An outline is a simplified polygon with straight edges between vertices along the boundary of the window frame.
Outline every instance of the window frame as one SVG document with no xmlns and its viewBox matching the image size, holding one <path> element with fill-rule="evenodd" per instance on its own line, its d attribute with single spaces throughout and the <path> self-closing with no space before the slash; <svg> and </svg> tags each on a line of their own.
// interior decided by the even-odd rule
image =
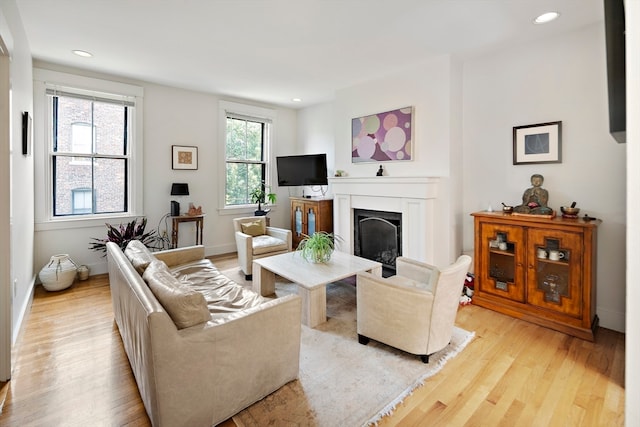
<svg viewBox="0 0 640 427">
<path fill-rule="evenodd" d="M 50 161 L 52 166 L 52 215 L 56 218 L 78 216 L 90 217 L 103 214 L 120 214 L 129 212 L 129 182 L 127 178 L 130 172 L 130 161 L 129 144 L 131 129 L 129 124 L 135 111 L 135 105 L 126 104 L 122 105 L 120 101 L 109 99 L 87 99 L 83 96 L 78 97 L 73 93 L 56 93 L 56 90 L 47 89 L 48 112 L 53 115 L 53 123 L 60 123 L 60 100 L 63 98 L 82 101 L 107 103 L 119 107 L 124 107 L 124 116 L 118 127 L 124 130 L 122 142 L 122 153 L 96 152 L 96 145 L 97 128 L 93 120 L 95 104 L 91 106 L 92 112 L 91 114 L 89 152 L 75 150 L 73 134 L 74 126 L 77 122 L 71 123 L 71 147 L 67 149 L 60 149 L 60 133 L 62 129 L 59 125 L 51 126 L 59 132 L 50 138 Z M 122 160 L 124 167 L 124 187 L 123 196 L 124 211 L 115 210 L 111 212 L 106 211 L 99 213 L 94 212 L 98 204 L 94 198 L 91 212 L 77 213 L 73 207 L 73 190 L 71 190 L 71 208 L 68 213 L 56 212 L 58 191 L 57 186 L 62 183 L 53 177 L 61 178 L 57 172 L 58 164 L 64 165 L 64 158 L 69 159 L 69 166 L 88 166 L 92 170 L 91 185 L 93 197 L 105 188 L 101 186 L 96 186 L 93 171 L 96 165 L 95 161 L 114 160 Z"/>
<path fill-rule="evenodd" d="M 125 219 L 143 215 L 142 191 L 143 181 L 143 88 L 139 86 L 42 69 L 34 68 L 34 139 L 38 150 L 34 150 L 35 173 L 36 179 L 35 224 L 36 231 L 55 229 L 75 228 L 102 225 L 106 222 L 120 222 Z M 127 208 L 126 212 L 56 216 L 53 215 L 53 155 L 51 113 L 49 109 L 50 104 L 46 89 L 52 89 L 84 96 L 126 101 L 135 103 L 131 116 L 129 139 L 127 143 L 129 152 L 127 181 L 128 193 Z"/>
<path fill-rule="evenodd" d="M 253 204 L 249 200 L 251 189 L 247 188 L 247 203 L 231 204 L 226 204 L 227 182 L 227 168 L 230 164 L 245 165 L 259 165 L 261 170 L 260 177 L 261 182 L 267 183 L 267 172 L 269 164 L 266 154 L 266 148 L 269 144 L 269 135 L 271 126 L 271 122 L 263 119 L 253 117 L 241 116 L 227 112 L 225 124 L 228 124 L 230 119 L 242 121 L 245 125 L 248 123 L 255 123 L 260 125 L 260 133 L 261 139 L 260 144 L 261 158 L 258 160 L 252 160 L 247 158 L 239 159 L 229 159 L 225 150 L 225 204 L 225 208 L 231 208 L 241 206 L 245 206 Z M 227 146 L 228 130 L 225 133 L 225 149 Z"/>
<path fill-rule="evenodd" d="M 220 214 L 225 215 L 249 213 L 256 209 L 256 204 L 250 203 L 239 205 L 226 205 L 226 168 L 227 164 L 226 149 L 227 127 L 227 117 L 232 116 L 232 117 L 265 122 L 267 124 L 264 136 L 263 157 L 263 161 L 265 165 L 265 186 L 275 188 L 272 177 L 275 175 L 272 172 L 274 165 L 274 161 L 272 155 L 273 144 L 276 126 L 277 115 L 275 110 L 271 109 L 233 102 L 227 101 L 219 101 L 219 172 L 218 177 L 219 187 L 219 193 L 218 210 Z M 275 209 L 275 204 L 269 206 Z"/>
</svg>

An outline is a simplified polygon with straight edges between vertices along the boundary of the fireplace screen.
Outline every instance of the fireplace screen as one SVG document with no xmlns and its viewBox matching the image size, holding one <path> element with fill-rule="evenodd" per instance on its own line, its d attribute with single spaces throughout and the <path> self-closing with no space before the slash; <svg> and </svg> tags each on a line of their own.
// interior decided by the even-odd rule
<svg viewBox="0 0 640 427">
<path fill-rule="evenodd" d="M 359 256 L 376 261 L 383 264 L 383 276 L 395 275 L 396 258 L 402 255 L 401 250 L 402 246 L 401 237 L 402 233 L 401 226 L 401 213 L 356 209 L 354 212 L 354 255 Z"/>
</svg>

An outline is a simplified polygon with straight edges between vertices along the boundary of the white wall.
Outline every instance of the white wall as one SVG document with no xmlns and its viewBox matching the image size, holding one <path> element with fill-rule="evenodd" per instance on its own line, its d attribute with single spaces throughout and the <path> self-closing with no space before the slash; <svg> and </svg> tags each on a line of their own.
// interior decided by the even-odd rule
<svg viewBox="0 0 640 427">
<path fill-rule="evenodd" d="M 344 170 L 351 177 L 375 177 L 381 163 L 351 163 L 351 122 L 353 118 L 409 106 L 414 106 L 413 161 L 383 162 L 385 176 L 426 176 L 449 178 L 453 167 L 459 172 L 459 162 L 452 156 L 458 156 L 462 145 L 461 134 L 462 122 L 461 113 L 461 66 L 448 56 L 439 56 L 388 76 L 337 91 L 335 102 L 304 109 L 299 112 L 299 142 L 306 152 L 327 152 L 330 176 L 338 169 Z M 429 262 L 444 265 L 454 260 L 461 252 L 462 226 L 454 209 L 460 199 L 450 198 L 453 188 L 460 192 L 461 181 L 446 179 L 442 181 L 436 209 L 439 226 L 436 241 L 441 242 L 440 249 Z"/>
<path fill-rule="evenodd" d="M 2 253 L 2 257 L 10 261 L 10 274 L 3 274 L 2 280 L 3 294 L 11 297 L 11 325 L 0 325 L 4 329 L 9 327 L 12 342 L 16 341 L 21 321 L 29 304 L 33 279 L 33 258 L 34 248 L 33 237 L 34 233 L 33 202 L 34 198 L 33 187 L 33 156 L 22 156 L 22 137 L 21 116 L 23 111 L 28 111 L 33 116 L 32 91 L 32 65 L 29 45 L 14 1 L 4 1 L 0 10 L 3 22 L 2 29 L 2 37 L 8 44 L 11 61 L 9 70 L 11 89 L 10 134 L 9 158 L 2 158 L 3 168 L 9 165 L 11 187 L 9 200 L 3 198 L 2 204 L 10 207 L 9 224 L 3 224 L 3 230 L 10 228 L 10 234 L 4 234 L 4 239 L 10 239 L 9 253 Z M 8 219 L 1 216 L 3 222 Z M 3 180 L 3 185 L 9 184 Z"/>
<path fill-rule="evenodd" d="M 424 61 L 423 63 L 389 76 L 338 91 L 334 105 L 334 120 L 336 168 L 347 171 L 348 175 L 356 177 L 375 176 L 379 163 L 351 163 L 351 119 L 408 106 L 414 106 L 413 161 L 384 162 L 385 175 L 394 176 L 449 176 L 450 146 L 452 120 L 451 115 L 451 87 L 459 82 L 452 82 L 451 75 L 453 66 L 450 56 L 442 56 Z"/>
<path fill-rule="evenodd" d="M 640 312 L 637 308 L 637 303 L 640 299 L 640 271 L 637 267 L 637 263 L 640 258 L 640 219 L 638 215 L 640 208 L 640 170 L 637 166 L 640 159 L 640 2 L 626 1 L 625 6 L 626 21 L 627 109 L 627 143 L 628 147 L 627 170 L 627 217 L 628 221 L 627 236 L 627 267 L 626 278 L 627 287 L 626 314 L 626 360 L 630 362 L 625 364 L 625 393 L 626 401 L 625 422 L 628 427 L 634 427 L 640 424 L 640 366 L 633 361 L 640 360 Z"/>
<path fill-rule="evenodd" d="M 334 126 L 333 103 L 325 103 L 299 110 L 297 117 L 297 152 L 290 154 L 307 154 L 326 153 L 327 157 L 328 177 L 334 176 L 336 168 L 336 148 Z M 290 195 L 295 196 L 301 196 L 303 189 L 305 195 L 311 195 L 317 197 L 322 196 L 322 191 L 328 191 L 327 187 L 321 188 L 317 186 L 302 188 L 290 187 Z"/>
<path fill-rule="evenodd" d="M 11 140 L 10 133 L 11 123 L 10 100 L 10 49 L 13 49 L 13 40 L 2 10 L 0 8 L 0 234 L 7 236 L 11 236 L 10 217 L 11 183 L 10 174 L 10 152 Z M 0 262 L 0 381 L 6 381 L 11 378 L 12 312 L 11 266 L 9 257 L 1 257 Z M 0 253 L 10 254 L 10 238 L 0 240 Z"/>
<path fill-rule="evenodd" d="M 21 26 L 16 26 L 13 32 L 14 40 L 14 50 L 11 54 L 11 126 L 11 180 L 12 184 L 11 199 L 11 246 L 12 282 L 14 303 L 13 320 L 14 325 L 19 325 L 26 309 L 33 279 L 32 267 L 34 247 L 33 239 L 34 229 L 33 211 L 34 207 L 33 178 L 34 159 L 33 155 L 26 156 L 22 154 L 22 112 L 27 111 L 33 117 L 32 84 L 32 66 L 29 44 Z M 16 340 L 18 330 L 14 329 L 13 339 Z"/>
<path fill-rule="evenodd" d="M 202 208 L 205 214 L 203 239 L 207 255 L 235 252 L 236 248 L 231 218 L 253 214 L 254 207 L 223 212 L 218 205 L 218 171 L 222 166 L 219 147 L 225 141 L 219 141 L 218 104 L 219 96 L 131 80 L 43 63 L 35 63 L 40 68 L 140 85 L 144 90 L 144 183 L 143 194 L 144 214 L 148 220 L 147 231 L 159 227 L 161 234 L 165 229 L 165 221 L 160 221 L 170 210 L 170 200 L 180 201 L 182 211 L 186 211 L 189 201 Z M 89 265 L 92 274 L 106 273 L 106 260 L 99 253 L 87 250 L 91 237 L 103 237 L 107 234 L 104 225 L 98 224 L 84 228 L 36 231 L 35 238 L 37 249 L 34 268 L 36 272 L 46 263 L 51 255 L 57 253 L 68 253 L 76 263 Z M 272 158 L 279 154 L 289 154 L 295 150 L 296 112 L 289 109 L 273 107 L 277 112 L 277 120 Z M 198 170 L 173 170 L 171 163 L 171 145 L 198 146 Z M 289 226 L 289 208 L 287 190 L 274 187 L 279 197 L 278 202 L 269 215 L 273 226 Z M 195 243 L 195 228 L 193 222 L 180 225 L 180 247 Z M 169 195 L 172 182 L 188 182 L 191 195 L 178 199 Z M 130 218 L 108 221 L 114 223 L 127 222 Z M 171 233 L 171 223 L 167 222 L 167 234 Z M 44 144 L 41 135 L 36 144 Z"/>
<path fill-rule="evenodd" d="M 338 91 L 335 103 L 334 114 L 336 149 L 336 169 L 344 169 L 349 176 L 375 176 L 379 163 L 351 163 L 351 119 L 406 106 L 414 106 L 413 161 L 387 162 L 383 164 L 385 176 L 424 176 L 448 178 L 441 181 L 436 205 L 436 222 L 439 226 L 433 239 L 438 243 L 439 251 L 435 251 L 433 258 L 425 261 L 438 265 L 446 265 L 454 260 L 462 251 L 462 224 L 455 220 L 460 217 L 455 210 L 455 191 L 460 191 L 460 181 L 456 178 L 452 180 L 452 167 L 457 161 L 453 156 L 460 151 L 462 126 L 461 109 L 461 65 L 446 55 L 425 60 L 415 66 L 382 78 Z"/>
<path fill-rule="evenodd" d="M 616 143 L 608 132 L 606 65 L 603 23 L 569 34 L 521 46 L 464 63 L 464 147 L 463 154 L 464 174 L 463 211 L 470 212 L 486 209 L 490 203 L 495 209 L 500 203 L 519 204 L 524 190 L 530 186 L 530 175 L 540 172 L 545 178 L 544 186 L 550 193 L 549 205 L 555 209 L 575 201 L 582 212 L 604 220 L 599 228 L 597 276 L 597 311 L 601 326 L 620 331 L 624 331 L 625 283 L 625 145 Z M 562 121 L 562 164 L 512 165 L 512 127 L 551 121 Z M 464 225 L 464 248 L 473 248 L 473 220 L 467 216 Z"/>
<path fill-rule="evenodd" d="M 497 209 L 501 203 L 518 204 L 533 172 L 543 174 L 550 194 L 550 204 L 555 210 L 575 200 L 582 211 L 603 220 L 599 233 L 599 255 L 597 269 L 597 312 L 603 327 L 624 331 L 625 281 L 625 145 L 616 144 L 608 132 L 604 29 L 602 22 L 575 32 L 502 51 L 466 62 L 462 66 L 445 56 L 426 61 L 421 65 L 378 80 L 339 90 L 333 103 L 304 109 L 300 112 L 299 140 L 306 151 L 317 151 L 326 140 L 325 150 L 336 162 L 329 165 L 330 173 L 341 168 L 350 176 L 374 176 L 379 165 L 374 163 L 351 164 L 350 123 L 352 118 L 409 105 L 416 106 L 414 161 L 384 163 L 385 173 L 391 176 L 437 176 L 450 177 L 443 208 L 443 236 L 433 237 L 447 242 L 446 254 L 451 259 L 463 250 L 473 250 L 473 222 L 470 213 L 492 206 Z M 512 165 L 512 127 L 558 120 L 563 122 L 562 138 L 563 154 L 562 164 L 532 165 Z M 329 136 L 332 125 L 334 132 L 333 146 Z"/>
</svg>

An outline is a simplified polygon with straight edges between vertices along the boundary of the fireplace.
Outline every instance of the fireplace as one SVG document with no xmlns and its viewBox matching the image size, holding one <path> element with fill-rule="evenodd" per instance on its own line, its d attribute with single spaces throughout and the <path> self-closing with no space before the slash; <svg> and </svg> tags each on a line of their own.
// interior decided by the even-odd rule
<svg viewBox="0 0 640 427">
<path fill-rule="evenodd" d="M 334 233 L 344 239 L 338 245 L 338 250 L 355 255 L 355 246 L 359 240 L 355 238 L 356 230 L 353 212 L 357 209 L 400 213 L 398 253 L 410 258 L 436 265 L 447 265 L 450 260 L 450 241 L 451 215 L 445 215 L 449 206 L 449 201 L 444 178 L 438 177 L 335 177 L 329 179 L 334 200 Z"/>
<path fill-rule="evenodd" d="M 383 267 L 383 276 L 387 277 L 395 274 L 396 268 L 396 258 L 402 255 L 402 214 L 397 212 L 392 212 L 362 209 L 354 209 L 354 255 L 373 260 L 382 263 Z"/>
</svg>

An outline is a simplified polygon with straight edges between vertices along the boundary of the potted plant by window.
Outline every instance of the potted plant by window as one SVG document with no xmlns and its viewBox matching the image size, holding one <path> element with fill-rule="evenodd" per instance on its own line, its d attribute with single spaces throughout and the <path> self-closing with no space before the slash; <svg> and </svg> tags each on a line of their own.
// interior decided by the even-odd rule
<svg viewBox="0 0 640 427">
<path fill-rule="evenodd" d="M 304 259 L 313 263 L 325 263 L 329 261 L 335 248 L 335 241 L 343 241 L 340 237 L 328 232 L 319 231 L 312 234 L 311 236 L 305 235 L 298 246 L 297 250 Z"/>
<path fill-rule="evenodd" d="M 107 223 L 105 224 L 107 229 L 107 234 L 106 238 L 91 238 L 89 249 L 103 252 L 106 257 L 106 242 L 115 242 L 123 251 L 131 240 L 140 240 L 144 245 L 153 250 L 158 250 L 163 249 L 162 243 L 162 239 L 155 235 L 155 229 L 149 232 L 145 232 L 147 221 L 146 217 L 136 218 L 126 224 L 121 224 L 117 226 Z"/>
<path fill-rule="evenodd" d="M 257 209 L 254 212 L 255 216 L 263 216 L 267 215 L 270 211 L 270 209 L 263 209 L 261 205 L 269 203 L 274 204 L 277 198 L 277 195 L 271 191 L 271 187 L 266 185 L 263 181 L 259 186 L 253 189 L 249 195 L 252 203 L 257 203 L 258 205 Z"/>
</svg>

